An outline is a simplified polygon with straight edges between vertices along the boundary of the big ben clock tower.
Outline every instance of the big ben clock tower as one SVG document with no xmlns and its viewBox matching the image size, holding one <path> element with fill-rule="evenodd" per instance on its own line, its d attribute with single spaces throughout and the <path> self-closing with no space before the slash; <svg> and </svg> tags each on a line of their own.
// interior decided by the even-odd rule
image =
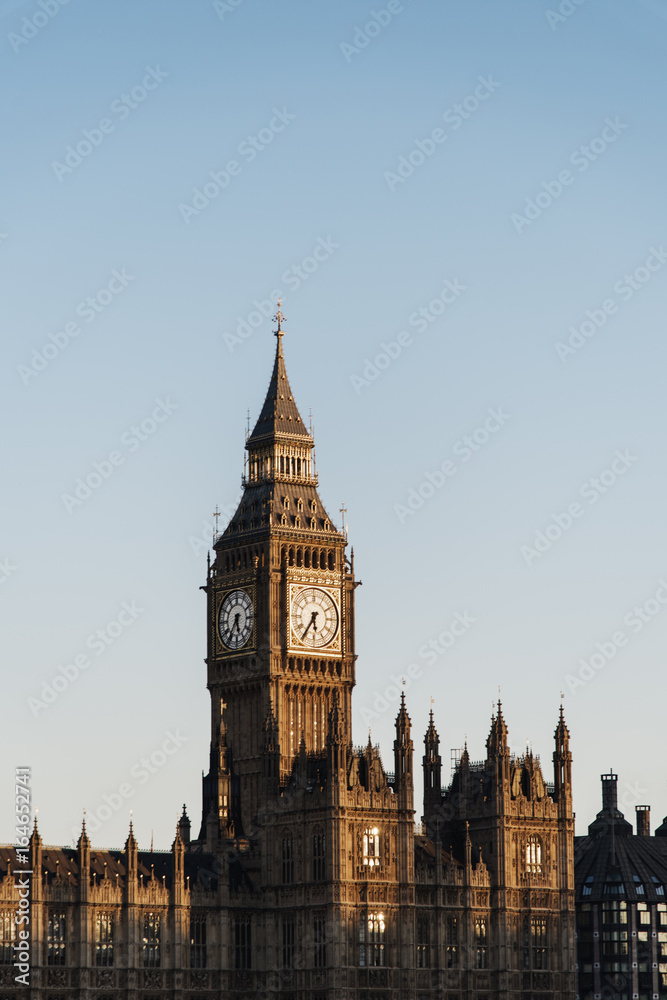
<svg viewBox="0 0 667 1000">
<path fill-rule="evenodd" d="M 208 610 L 208 686 L 211 696 L 211 769 L 204 779 L 204 808 L 200 841 L 250 835 L 270 778 L 276 793 L 285 785 L 299 752 L 325 756 L 330 712 L 336 701 L 339 732 L 346 743 L 350 738 L 351 694 L 355 679 L 353 564 L 346 558 L 346 538 L 335 526 L 320 499 L 314 463 L 314 439 L 302 421 L 288 381 L 283 351 L 284 318 L 278 305 L 276 355 L 268 392 L 254 430 L 246 442 L 247 455 L 241 503 L 223 534 L 217 540 L 206 586 Z"/>
</svg>

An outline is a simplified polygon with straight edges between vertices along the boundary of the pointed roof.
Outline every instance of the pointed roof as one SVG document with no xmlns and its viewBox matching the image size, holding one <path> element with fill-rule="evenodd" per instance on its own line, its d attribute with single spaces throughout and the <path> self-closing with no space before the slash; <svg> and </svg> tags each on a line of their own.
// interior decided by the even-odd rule
<svg viewBox="0 0 667 1000">
<path fill-rule="evenodd" d="M 129 853 L 131 851 L 137 851 L 137 844 L 136 840 L 134 836 L 133 826 L 133 822 L 134 821 L 130 820 L 129 834 L 125 846 L 125 853 Z"/>
<path fill-rule="evenodd" d="M 426 746 L 439 746 L 439 736 L 436 729 L 435 730 L 433 711 L 431 708 L 429 715 L 429 725 L 424 738 L 424 742 Z"/>
<path fill-rule="evenodd" d="M 90 849 L 91 845 L 87 834 L 85 818 L 85 813 L 82 824 L 82 829 L 79 840 L 77 846 L 78 850 L 85 849 Z"/>
<path fill-rule="evenodd" d="M 565 722 L 563 706 L 561 702 L 558 725 L 554 735 L 557 743 L 560 746 L 566 744 L 569 739 L 570 734 Z"/>
<path fill-rule="evenodd" d="M 492 715 L 492 721 L 490 733 L 486 743 L 489 756 L 493 756 L 508 751 L 507 739 L 508 733 L 508 728 L 505 722 L 502 712 L 502 705 L 499 698 L 497 705 L 497 715 Z"/>
<path fill-rule="evenodd" d="M 278 324 L 275 334 L 277 342 L 275 362 L 266 398 L 254 429 L 248 440 L 249 445 L 280 437 L 294 437 L 305 438 L 312 441 L 312 437 L 304 424 L 297 407 L 289 382 L 286 369 L 282 342 L 284 334 L 282 327 L 283 317 L 278 300 L 278 313 L 274 318 Z"/>
</svg>

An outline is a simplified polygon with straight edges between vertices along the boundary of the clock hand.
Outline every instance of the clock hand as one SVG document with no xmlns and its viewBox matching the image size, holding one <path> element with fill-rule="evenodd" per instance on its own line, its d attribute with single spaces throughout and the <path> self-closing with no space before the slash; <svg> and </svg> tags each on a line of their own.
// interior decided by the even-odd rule
<svg viewBox="0 0 667 1000">
<path fill-rule="evenodd" d="M 234 629 L 238 632 L 240 632 L 240 615 L 238 612 L 235 616 L 235 618 Z"/>
<path fill-rule="evenodd" d="M 308 624 L 305 631 L 302 636 L 302 642 L 306 636 L 312 624 L 314 626 L 314 630 L 317 631 L 317 616 L 318 612 L 313 611 L 311 615 L 311 619 Z"/>
</svg>

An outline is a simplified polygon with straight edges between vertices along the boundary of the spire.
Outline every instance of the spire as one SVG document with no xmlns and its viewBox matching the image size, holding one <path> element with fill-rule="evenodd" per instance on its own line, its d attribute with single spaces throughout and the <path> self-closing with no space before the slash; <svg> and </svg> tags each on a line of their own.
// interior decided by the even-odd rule
<svg viewBox="0 0 667 1000">
<path fill-rule="evenodd" d="M 87 834 L 85 818 L 85 810 L 82 825 L 82 829 L 79 840 L 76 848 L 80 851 L 85 850 L 90 850 L 90 841 Z"/>
<path fill-rule="evenodd" d="M 137 852 L 137 844 L 136 840 L 134 836 L 133 827 L 133 822 L 131 818 L 128 837 L 125 846 L 125 853 L 128 854 L 131 852 Z"/>
<path fill-rule="evenodd" d="M 497 715 L 492 715 L 492 721 L 490 733 L 486 743 L 487 747 L 487 755 L 489 759 L 502 755 L 505 756 L 509 755 L 509 748 L 507 743 L 508 729 L 502 713 L 502 705 L 499 698 L 497 705 Z"/>
<path fill-rule="evenodd" d="M 569 742 L 570 734 L 565 722 L 563 706 L 561 702 L 560 708 L 558 725 L 555 732 L 556 752 L 565 753 L 569 751 Z"/>
<path fill-rule="evenodd" d="M 312 446 L 313 440 L 301 417 L 294 399 L 287 375 L 283 351 L 284 317 L 280 308 L 281 304 L 279 299 L 277 312 L 274 318 L 278 325 L 274 332 L 277 339 L 276 352 L 273 370 L 266 398 L 255 427 L 247 442 L 249 447 L 274 440 L 278 437 L 283 438 L 295 438 L 306 439 Z"/>
<path fill-rule="evenodd" d="M 437 753 L 439 746 L 439 737 L 434 725 L 434 718 L 433 711 L 431 708 L 429 715 L 429 725 L 424 738 L 424 743 L 427 750 L 433 750 Z"/>
<path fill-rule="evenodd" d="M 395 789 L 412 787 L 413 751 L 413 742 L 411 738 L 411 720 L 407 712 L 405 698 L 405 690 L 401 694 L 401 702 L 395 725 L 396 731 L 396 738 L 394 742 L 395 784 Z"/>
</svg>

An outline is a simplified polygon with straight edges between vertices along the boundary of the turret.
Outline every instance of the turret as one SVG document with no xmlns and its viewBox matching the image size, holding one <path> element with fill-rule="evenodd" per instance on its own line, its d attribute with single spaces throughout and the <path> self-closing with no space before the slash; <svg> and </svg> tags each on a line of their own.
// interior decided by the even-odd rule
<svg viewBox="0 0 667 1000">
<path fill-rule="evenodd" d="M 186 851 L 187 851 L 190 845 L 191 837 L 191 823 L 186 810 L 186 806 L 184 803 L 183 808 L 183 812 L 178 825 L 180 836 Z"/>
<path fill-rule="evenodd" d="M 79 897 L 82 902 L 88 900 L 90 883 L 91 849 L 91 845 L 87 833 L 85 821 L 85 816 L 82 825 L 82 829 L 77 847 L 79 874 Z"/>
<path fill-rule="evenodd" d="M 406 709 L 404 692 L 402 692 L 400 709 L 395 722 L 396 734 L 394 745 L 395 779 L 395 790 L 406 789 L 411 789 L 413 785 L 413 742 L 411 738 L 411 721 Z"/>
<path fill-rule="evenodd" d="M 564 804 L 571 803 L 572 791 L 571 777 L 572 757 L 570 750 L 570 734 L 565 722 L 563 708 L 561 704 L 559 719 L 555 734 L 555 749 L 553 753 L 555 798 L 557 802 Z"/>
<path fill-rule="evenodd" d="M 138 849 L 136 840 L 134 836 L 132 819 L 130 824 L 128 837 L 126 841 L 124 849 L 126 874 L 125 896 L 128 903 L 132 903 L 135 901 L 138 875 Z"/>
<path fill-rule="evenodd" d="M 502 713 L 502 705 L 500 699 L 498 702 L 497 715 L 492 715 L 491 730 L 486 742 L 487 752 L 487 761 L 491 762 L 496 759 L 503 757 L 509 758 L 509 748 L 507 739 L 508 735 L 508 729 Z"/>
<path fill-rule="evenodd" d="M 185 876 L 184 872 L 185 864 L 185 847 L 182 840 L 180 830 L 180 820 L 176 828 L 176 834 L 175 839 L 172 845 L 172 893 L 174 905 L 182 905 L 185 885 Z"/>
<path fill-rule="evenodd" d="M 440 740 L 434 725 L 433 711 L 431 709 L 429 719 L 429 725 L 424 738 L 425 752 L 423 758 L 424 808 L 424 822 L 428 823 L 430 818 L 440 805 L 442 796 L 441 785 L 442 764 L 439 749 Z"/>
</svg>

